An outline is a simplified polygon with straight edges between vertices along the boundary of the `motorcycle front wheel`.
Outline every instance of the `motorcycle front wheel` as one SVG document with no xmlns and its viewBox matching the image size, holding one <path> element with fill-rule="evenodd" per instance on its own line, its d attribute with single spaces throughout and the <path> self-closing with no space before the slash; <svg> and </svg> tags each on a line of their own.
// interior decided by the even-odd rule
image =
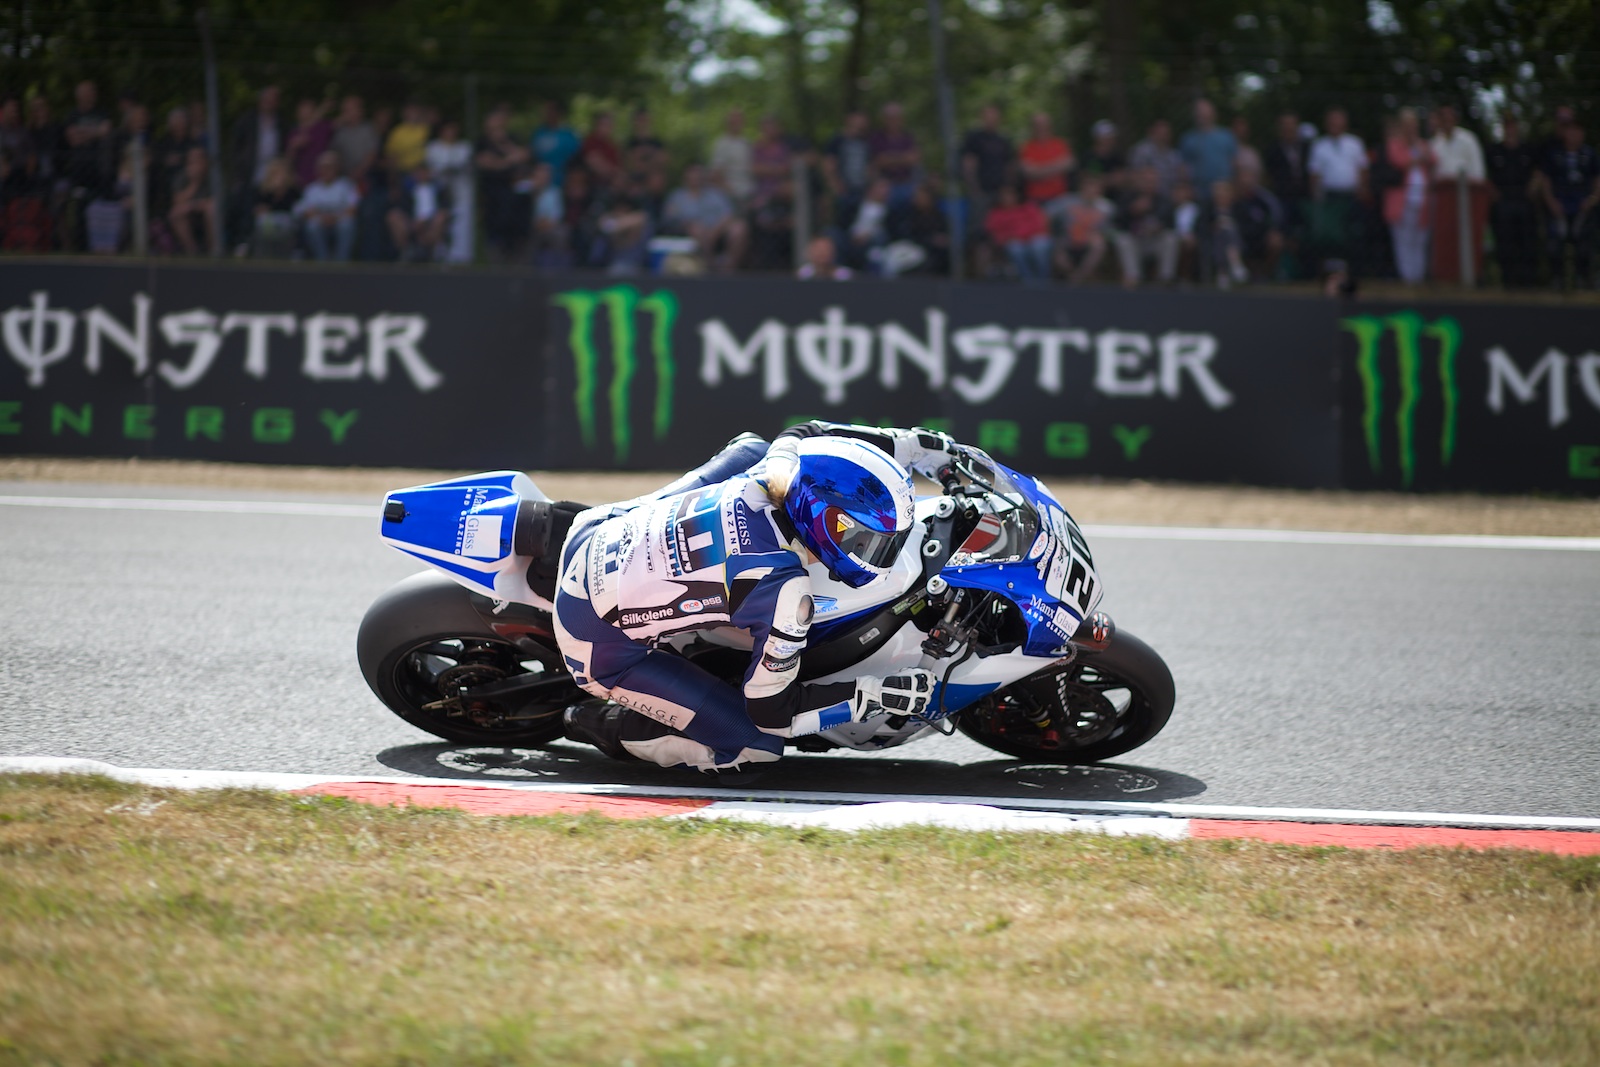
<svg viewBox="0 0 1600 1067">
<path fill-rule="evenodd" d="M 1172 674 L 1158 653 L 1128 631 L 1118 630 L 1107 648 L 1099 652 L 1081 651 L 1070 663 L 1052 667 L 1016 682 L 960 713 L 956 725 L 967 736 L 989 748 L 1025 761 L 1078 764 L 1110 759 L 1147 743 L 1167 725 L 1176 699 Z"/>
</svg>

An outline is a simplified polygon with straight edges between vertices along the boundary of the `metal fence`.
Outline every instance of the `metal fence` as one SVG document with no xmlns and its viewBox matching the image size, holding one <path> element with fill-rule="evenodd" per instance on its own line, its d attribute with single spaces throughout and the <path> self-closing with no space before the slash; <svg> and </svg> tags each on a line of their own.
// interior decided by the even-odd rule
<svg viewBox="0 0 1600 1067">
<path fill-rule="evenodd" d="M 807 277 L 950 276 L 1030 284 L 1114 283 L 1233 287 L 1302 283 L 1338 290 L 1377 280 L 1570 291 L 1593 287 L 1600 250 L 1600 166 L 1579 125 L 1583 112 L 1552 102 L 1525 131 L 1506 128 L 1507 110 L 1464 115 L 1458 127 L 1442 108 L 1417 114 L 1362 93 L 1347 120 L 1359 134 L 1337 135 L 1334 117 L 1225 106 L 1213 126 L 1185 103 L 1138 129 L 1012 115 L 987 128 L 968 100 L 970 131 L 935 137 L 932 113 L 902 124 L 896 107 L 826 123 L 811 137 L 721 109 L 661 132 L 651 110 L 683 112 L 683 100 L 650 99 L 646 82 L 615 79 L 600 93 L 562 60 L 518 79 L 481 81 L 463 44 L 460 58 L 386 68 L 381 51 L 331 72 L 315 43 L 347 28 L 197 20 L 191 38 L 129 16 L 130 45 L 146 58 L 139 84 L 31 76 L 0 103 L 0 245 L 5 251 L 460 264 L 513 262 L 546 271 L 800 273 Z M 548 108 L 582 88 L 579 130 Z M 959 180 L 947 182 L 946 150 L 954 153 Z"/>
</svg>

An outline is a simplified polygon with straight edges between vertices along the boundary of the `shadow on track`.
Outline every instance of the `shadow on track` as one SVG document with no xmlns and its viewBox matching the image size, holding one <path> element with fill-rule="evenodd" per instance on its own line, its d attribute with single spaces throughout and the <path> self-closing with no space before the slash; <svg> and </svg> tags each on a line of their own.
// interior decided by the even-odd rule
<svg viewBox="0 0 1600 1067">
<path fill-rule="evenodd" d="M 796 754 L 761 772 L 759 782 L 727 782 L 731 789 L 752 796 L 779 790 L 1019 798 L 1072 801 L 1165 801 L 1193 797 L 1205 791 L 1205 783 L 1187 775 L 1145 767 L 1105 764 L 1062 766 L 1000 760 L 963 764 L 934 760 L 821 757 Z M 512 748 L 426 743 L 389 748 L 376 755 L 377 761 L 399 772 L 421 776 L 501 783 L 536 782 L 551 784 L 613 784 L 673 788 L 717 788 L 718 777 L 607 759 L 589 748 L 559 743 L 546 748 Z"/>
</svg>

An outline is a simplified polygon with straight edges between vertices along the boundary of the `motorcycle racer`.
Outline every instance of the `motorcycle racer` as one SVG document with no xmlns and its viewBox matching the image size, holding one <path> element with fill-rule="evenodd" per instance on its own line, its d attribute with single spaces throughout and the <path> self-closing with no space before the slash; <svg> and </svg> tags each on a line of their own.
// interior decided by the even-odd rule
<svg viewBox="0 0 1600 1067">
<path fill-rule="evenodd" d="M 954 442 L 942 433 L 810 422 L 783 431 L 757 465 L 720 483 L 589 509 L 576 517 L 564 545 L 555 599 L 555 630 L 563 657 L 580 687 L 609 703 L 569 708 L 565 733 L 612 756 L 710 771 L 731 771 L 780 758 L 784 740 L 886 713 L 920 716 L 932 699 L 933 675 L 921 669 L 839 683 L 801 684 L 798 673 L 814 611 L 807 564 L 820 560 L 835 579 L 859 588 L 887 574 L 913 526 L 912 470 L 932 478 L 949 462 Z M 753 645 L 741 692 L 670 650 L 653 647 L 664 638 L 688 631 L 729 626 L 749 632 Z"/>
</svg>

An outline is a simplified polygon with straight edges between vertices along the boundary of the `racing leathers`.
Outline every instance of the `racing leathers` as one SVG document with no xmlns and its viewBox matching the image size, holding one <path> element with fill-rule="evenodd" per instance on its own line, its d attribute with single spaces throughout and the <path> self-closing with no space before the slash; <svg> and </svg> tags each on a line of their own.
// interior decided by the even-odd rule
<svg viewBox="0 0 1600 1067">
<path fill-rule="evenodd" d="M 813 616 L 808 552 L 779 506 L 795 442 L 818 433 L 851 437 L 873 444 L 908 468 L 932 476 L 948 461 L 950 440 L 936 433 L 812 422 L 782 432 L 763 460 L 745 473 L 707 487 L 594 508 L 578 515 L 565 542 L 555 600 L 555 629 L 566 664 L 585 691 L 632 710 L 613 719 L 622 751 L 664 765 L 721 771 L 780 758 L 785 740 L 886 711 L 920 714 L 932 693 L 927 671 L 910 671 L 890 678 L 801 685 L 800 664 Z M 684 631 L 729 627 L 749 632 L 752 648 L 740 692 L 682 656 L 652 646 Z"/>
</svg>

